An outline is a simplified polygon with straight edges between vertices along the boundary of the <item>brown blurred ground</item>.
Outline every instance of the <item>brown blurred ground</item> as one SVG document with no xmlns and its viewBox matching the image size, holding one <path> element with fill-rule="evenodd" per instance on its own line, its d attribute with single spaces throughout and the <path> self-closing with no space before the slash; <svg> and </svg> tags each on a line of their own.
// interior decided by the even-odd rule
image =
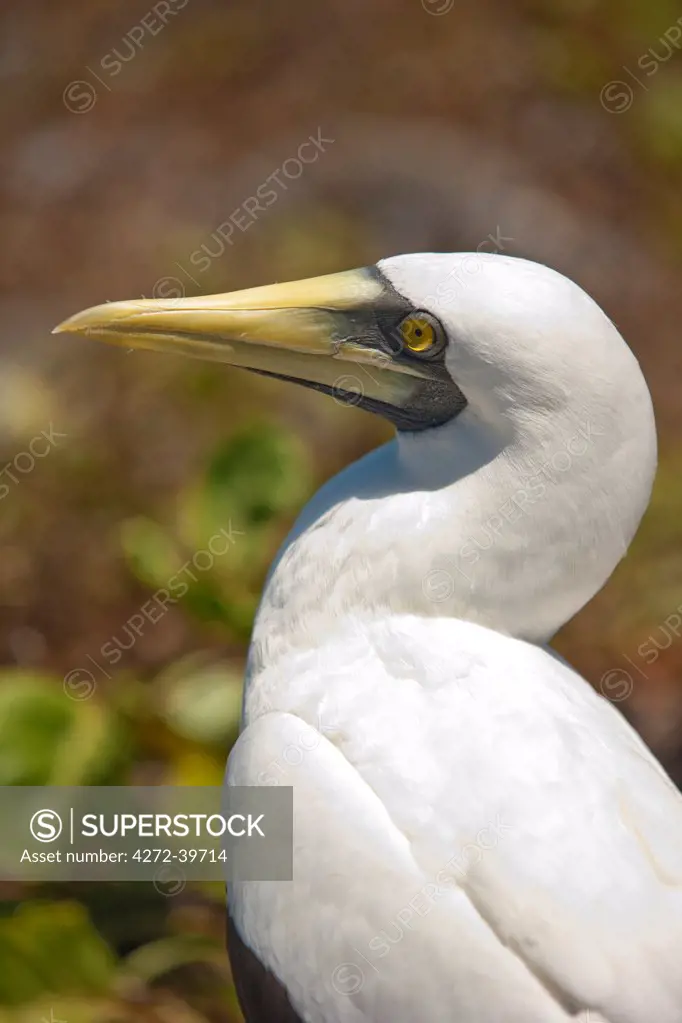
<svg viewBox="0 0 682 1023">
<path fill-rule="evenodd" d="M 672 31 L 680 12 L 669 2 L 456 2 L 445 0 L 304 0 L 288 5 L 249 0 L 177 0 L 160 7 L 137 2 L 35 2 L 0 13 L 1 208 L 0 214 L 0 466 L 11 462 L 48 425 L 66 436 L 0 500 L 0 656 L 5 665 L 52 671 L 56 683 L 133 614 L 148 593 L 121 554 L 120 524 L 138 515 L 169 523 L 179 494 L 194 483 L 218 443 L 262 417 L 300 438 L 310 455 L 312 479 L 318 483 L 387 434 L 370 417 L 312 394 L 171 358 L 107 349 L 49 333 L 55 323 L 85 305 L 137 295 L 210 292 L 360 265 L 400 251 L 474 249 L 492 234 L 508 252 L 549 262 L 578 281 L 605 307 L 642 361 L 656 405 L 663 459 L 654 504 L 632 555 L 601 594 L 558 637 L 560 651 L 629 715 L 677 778 L 682 781 L 682 595 L 681 376 L 682 64 Z M 124 669 L 149 685 L 172 662 L 191 653 L 239 664 L 246 636 L 177 610 L 135 645 Z M 190 259 L 239 206 L 318 129 L 332 143 L 247 226 L 203 272 Z M 197 894 L 170 927 L 220 932 L 220 899 L 204 904 Z M 219 999 L 207 1006 L 193 998 L 198 1017 L 227 1018 Z M 153 759 L 154 739 L 145 735 L 137 760 Z M 102 685 L 98 698 L 115 700 L 116 679 Z M 269 545 L 286 529 L 289 511 L 279 518 Z"/>
</svg>

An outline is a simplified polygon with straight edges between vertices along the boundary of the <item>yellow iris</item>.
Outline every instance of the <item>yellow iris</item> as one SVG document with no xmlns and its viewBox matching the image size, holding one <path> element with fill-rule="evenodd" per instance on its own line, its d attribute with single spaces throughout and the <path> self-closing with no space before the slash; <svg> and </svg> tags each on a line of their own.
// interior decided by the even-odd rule
<svg viewBox="0 0 682 1023">
<path fill-rule="evenodd" d="M 423 352 L 429 349 L 434 343 L 436 339 L 435 331 L 433 325 L 423 318 L 415 316 L 406 318 L 400 325 L 400 331 L 402 340 L 407 348 L 414 352 Z"/>
</svg>

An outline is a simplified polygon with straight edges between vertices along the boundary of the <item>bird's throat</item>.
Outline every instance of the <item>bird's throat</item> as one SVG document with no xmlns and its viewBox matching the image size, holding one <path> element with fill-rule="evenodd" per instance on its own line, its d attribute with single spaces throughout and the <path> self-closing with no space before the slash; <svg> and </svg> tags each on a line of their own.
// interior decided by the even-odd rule
<svg viewBox="0 0 682 1023">
<path fill-rule="evenodd" d="M 365 457 L 328 483 L 305 509 L 272 568 L 255 628 L 253 656 L 258 664 L 271 663 L 293 645 L 318 647 L 333 637 L 338 624 L 400 615 L 468 620 L 533 643 L 544 643 L 595 594 L 625 552 L 640 516 L 622 517 L 627 497 L 622 468 L 603 459 L 607 438 L 597 423 L 576 421 L 546 440 L 535 433 L 533 448 L 518 435 L 506 437 L 487 429 L 466 410 L 456 422 L 423 434 L 405 435 Z M 595 487 L 597 467 L 609 485 Z"/>
</svg>

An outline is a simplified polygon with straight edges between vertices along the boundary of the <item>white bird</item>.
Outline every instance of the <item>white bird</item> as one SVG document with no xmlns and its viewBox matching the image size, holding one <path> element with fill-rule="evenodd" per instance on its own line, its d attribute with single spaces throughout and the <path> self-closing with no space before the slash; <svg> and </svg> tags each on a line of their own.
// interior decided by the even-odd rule
<svg viewBox="0 0 682 1023">
<path fill-rule="evenodd" d="M 484 254 L 413 254 L 384 259 L 374 268 L 209 298 L 107 304 L 78 315 L 60 327 L 121 344 L 184 351 L 314 386 L 386 416 L 397 425 L 397 437 L 328 482 L 304 510 L 271 571 L 253 632 L 244 702 L 243 729 L 229 761 L 228 782 L 237 786 L 276 783 L 294 788 L 294 881 L 235 884 L 229 894 L 230 950 L 241 1001 L 248 1023 L 598 1023 L 682 1023 L 682 796 L 621 714 L 543 644 L 601 588 L 627 550 L 649 499 L 657 458 L 651 398 L 637 362 L 610 320 L 579 287 L 549 268 L 520 259 Z"/>
</svg>

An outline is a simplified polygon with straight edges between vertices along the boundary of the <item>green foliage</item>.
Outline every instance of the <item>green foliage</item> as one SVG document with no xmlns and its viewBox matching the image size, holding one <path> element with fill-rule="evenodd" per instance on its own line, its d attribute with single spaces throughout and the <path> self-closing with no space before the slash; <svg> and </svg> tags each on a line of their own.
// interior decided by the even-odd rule
<svg viewBox="0 0 682 1023">
<path fill-rule="evenodd" d="M 200 965 L 212 971 L 214 993 L 226 1004 L 230 1003 L 229 974 L 221 942 L 201 935 L 172 936 L 148 943 L 120 959 L 103 938 L 81 904 L 73 901 L 48 902 L 36 901 L 20 906 L 12 916 L 0 920 L 0 1005 L 5 1007 L 0 1018 L 12 1023 L 44 1019 L 51 1023 L 92 1023 L 127 1019 L 129 1012 L 142 1000 L 152 1012 L 155 1002 L 169 1002 L 160 989 L 158 1000 L 152 993 L 144 994 L 148 986 L 166 983 L 171 975 L 187 965 Z M 172 998 L 163 1015 L 171 1023 L 186 1023 L 200 1018 Z"/>
<path fill-rule="evenodd" d="M 0 785 L 135 784 L 138 772 L 154 767 L 154 779 L 171 785 L 222 784 L 227 749 L 238 733 L 244 649 L 267 566 L 312 485 L 310 469 L 299 441 L 271 425 L 259 423 L 238 430 L 217 447 L 204 468 L 180 490 L 171 514 L 158 520 L 148 513 L 123 518 L 119 543 L 134 584 L 142 588 L 144 606 L 162 591 L 170 595 L 176 622 L 185 621 L 197 643 L 214 636 L 231 647 L 228 655 L 199 650 L 165 665 L 145 683 L 127 668 L 110 680 L 98 679 L 92 693 L 55 675 L 11 668 L 0 673 Z M 143 885 L 121 886 L 121 895 L 103 912 L 99 885 L 85 891 L 82 902 L 52 900 L 64 890 L 55 885 L 31 900 L 31 892 L 0 920 L 0 1008 L 0 1018 L 16 1023 L 63 1019 L 71 1023 L 110 1023 L 137 1018 L 134 1008 L 140 997 L 170 1023 L 202 1023 L 205 1013 L 171 991 L 174 979 L 188 971 L 210 969 L 210 997 L 236 1020 L 238 1015 L 221 933 L 175 933 L 173 899 L 154 911 L 153 938 L 145 937 L 152 911 Z M 187 887 L 209 913 L 222 913 L 223 885 L 206 883 Z M 115 914 L 109 942 L 101 934 L 108 933 L 112 910 Z"/>
<path fill-rule="evenodd" d="M 644 94 L 638 114 L 638 127 L 639 135 L 649 156 L 665 165 L 677 169 L 682 161 L 682 77 L 676 68 L 663 65 L 659 70 L 655 88 L 649 90 Z M 664 47 L 660 44 L 658 49 L 665 53 Z"/>
<path fill-rule="evenodd" d="M 187 487 L 178 498 L 174 524 L 167 526 L 141 516 L 124 522 L 121 541 L 131 569 L 146 586 L 164 590 L 172 583 L 172 593 L 188 587 L 182 598 L 191 614 L 203 622 L 217 622 L 237 639 L 247 639 L 264 575 L 275 544 L 282 536 L 282 523 L 288 521 L 310 489 L 310 475 L 301 446 L 295 439 L 264 423 L 238 431 L 214 453 L 202 477 Z"/>
<path fill-rule="evenodd" d="M 241 707 L 241 670 L 222 664 L 212 664 L 196 667 L 184 661 L 174 666 L 157 680 L 162 698 L 162 714 L 169 726 L 177 735 L 199 743 L 210 744 L 225 741 L 237 731 Z"/>
<path fill-rule="evenodd" d="M 4 967 L 0 971 L 0 1004 L 16 1005 L 37 998 L 44 993 L 63 994 L 103 995 L 110 989 L 116 969 L 116 958 L 93 926 L 83 906 L 74 902 L 34 903 L 22 904 L 12 916 L 0 921 L 0 958 Z"/>
<path fill-rule="evenodd" d="M 125 762 L 125 744 L 121 723 L 114 711 L 102 703 L 93 700 L 77 701 L 68 698 L 56 679 L 19 670 L 9 670 L 0 675 L 0 785 L 71 785 L 108 783 Z"/>
</svg>

